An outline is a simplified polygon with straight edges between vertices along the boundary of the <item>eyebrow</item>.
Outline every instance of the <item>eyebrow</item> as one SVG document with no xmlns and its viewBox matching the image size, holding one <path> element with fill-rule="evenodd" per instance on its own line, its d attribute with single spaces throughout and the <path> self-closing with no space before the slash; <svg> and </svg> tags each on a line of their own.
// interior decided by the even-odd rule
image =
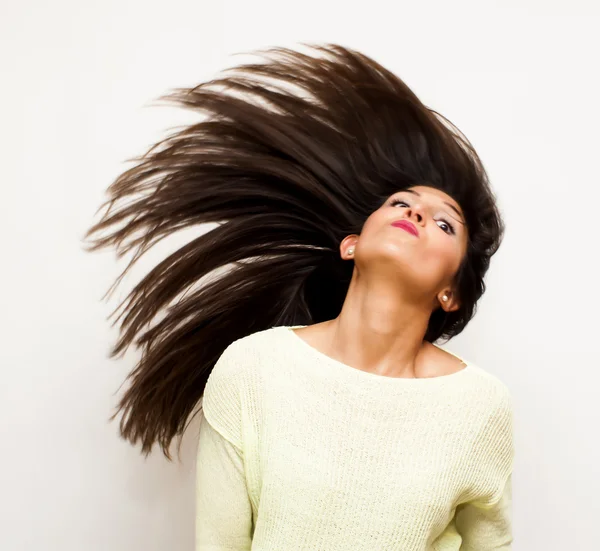
<svg viewBox="0 0 600 551">
<path fill-rule="evenodd" d="M 463 217 L 459 210 L 453 205 L 445 201 L 442 202 L 452 209 L 462 218 L 464 218 Z M 418 192 L 414 190 L 410 189 L 401 190 L 401 191 L 411 193 L 418 196 L 422 195 Z M 464 224 L 461 219 L 461 221 L 460 222 Z"/>
</svg>

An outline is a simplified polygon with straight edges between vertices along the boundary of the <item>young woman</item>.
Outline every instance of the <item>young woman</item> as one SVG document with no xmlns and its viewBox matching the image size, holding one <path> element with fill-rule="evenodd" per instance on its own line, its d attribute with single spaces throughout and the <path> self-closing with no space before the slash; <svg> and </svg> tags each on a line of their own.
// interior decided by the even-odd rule
<svg viewBox="0 0 600 551">
<path fill-rule="evenodd" d="M 505 550 L 511 547 L 511 479 L 514 452 L 511 395 L 499 378 L 434 343 L 458 335 L 472 318 L 485 288 L 483 278 L 502 240 L 504 226 L 481 161 L 466 138 L 448 120 L 425 106 L 401 80 L 365 54 L 329 43 L 305 53 L 284 48 L 264 50 L 265 62 L 237 66 L 221 77 L 190 89 L 179 89 L 165 98 L 207 115 L 201 122 L 187 126 L 152 148 L 109 187 L 109 209 L 85 237 L 112 229 L 107 235 L 96 237 L 91 250 L 114 245 L 120 254 L 135 251 L 129 267 L 154 243 L 179 229 L 210 222 L 217 224 L 160 262 L 124 299 L 120 337 L 111 355 L 116 356 L 135 340 L 143 353 L 118 408 L 121 434 L 147 454 L 157 442 L 168 459 L 172 439 L 183 434 L 194 411 L 201 414 L 197 460 L 196 542 L 198 551 L 243 550 Z"/>
</svg>

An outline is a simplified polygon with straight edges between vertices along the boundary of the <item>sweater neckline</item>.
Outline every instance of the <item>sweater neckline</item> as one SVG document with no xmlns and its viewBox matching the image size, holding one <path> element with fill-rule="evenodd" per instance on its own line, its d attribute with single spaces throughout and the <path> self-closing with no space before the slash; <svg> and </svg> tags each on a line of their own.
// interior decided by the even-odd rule
<svg viewBox="0 0 600 551">
<path fill-rule="evenodd" d="M 380 382 L 391 385 L 424 385 L 440 383 L 462 378 L 465 374 L 473 369 L 473 364 L 454 353 L 444 349 L 432 342 L 432 344 L 450 354 L 463 362 L 466 365 L 459 370 L 449 374 L 430 377 L 419 377 L 415 378 L 403 377 L 395 377 L 368 372 L 351 366 L 339 360 L 333 358 L 315 348 L 293 331 L 296 328 L 306 327 L 306 325 L 286 325 L 278 327 L 288 338 L 290 343 L 294 343 L 300 348 L 318 360 L 326 363 L 336 369 L 339 374 L 346 375 L 362 381 Z"/>
</svg>

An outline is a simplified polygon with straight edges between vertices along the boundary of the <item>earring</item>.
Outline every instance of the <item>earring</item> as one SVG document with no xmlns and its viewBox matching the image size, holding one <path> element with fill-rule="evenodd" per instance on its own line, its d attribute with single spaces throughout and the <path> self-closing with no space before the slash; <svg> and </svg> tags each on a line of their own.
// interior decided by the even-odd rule
<svg viewBox="0 0 600 551">
<path fill-rule="evenodd" d="M 442 300 L 447 301 L 448 299 L 449 298 L 445 295 L 443 295 Z"/>
<path fill-rule="evenodd" d="M 349 248 L 347 252 L 349 253 L 347 254 L 351 254 L 350 255 L 354 253 L 354 248 L 352 247 L 350 248 Z"/>
</svg>

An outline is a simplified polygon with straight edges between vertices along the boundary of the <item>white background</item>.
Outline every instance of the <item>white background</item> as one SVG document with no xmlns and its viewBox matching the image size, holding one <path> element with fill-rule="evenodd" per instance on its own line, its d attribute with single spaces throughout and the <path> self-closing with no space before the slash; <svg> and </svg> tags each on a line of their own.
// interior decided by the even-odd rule
<svg viewBox="0 0 600 551">
<path fill-rule="evenodd" d="M 509 384 L 515 398 L 517 459 L 513 481 L 515 551 L 590 550 L 598 545 L 600 478 L 598 383 L 600 181 L 598 164 L 600 84 L 598 70 L 600 7 L 593 1 L 415 2 L 288 2 L 115 1 L 91 2 L 35 1 L 2 3 L 0 21 L 2 177 L 0 181 L 0 447 L 0 548 L 4 551 L 134 551 L 193 550 L 195 423 L 184 438 L 181 463 L 168 463 L 157 450 L 147 459 L 117 435 L 117 424 L 107 422 L 123 380 L 136 361 L 135 350 L 117 361 L 107 358 L 117 330 L 105 320 L 136 279 L 165 252 L 157 249 L 106 303 L 100 299 L 127 262 L 110 252 L 84 253 L 80 241 L 112 180 L 172 127 L 198 118 L 178 108 L 150 105 L 170 88 L 191 86 L 242 60 L 232 54 L 275 45 L 292 46 L 300 42 L 337 42 L 370 55 L 404 79 L 425 104 L 445 115 L 468 136 L 484 161 L 507 224 L 507 235 L 487 277 L 488 289 L 470 326 L 446 347 L 482 366 Z"/>
</svg>

